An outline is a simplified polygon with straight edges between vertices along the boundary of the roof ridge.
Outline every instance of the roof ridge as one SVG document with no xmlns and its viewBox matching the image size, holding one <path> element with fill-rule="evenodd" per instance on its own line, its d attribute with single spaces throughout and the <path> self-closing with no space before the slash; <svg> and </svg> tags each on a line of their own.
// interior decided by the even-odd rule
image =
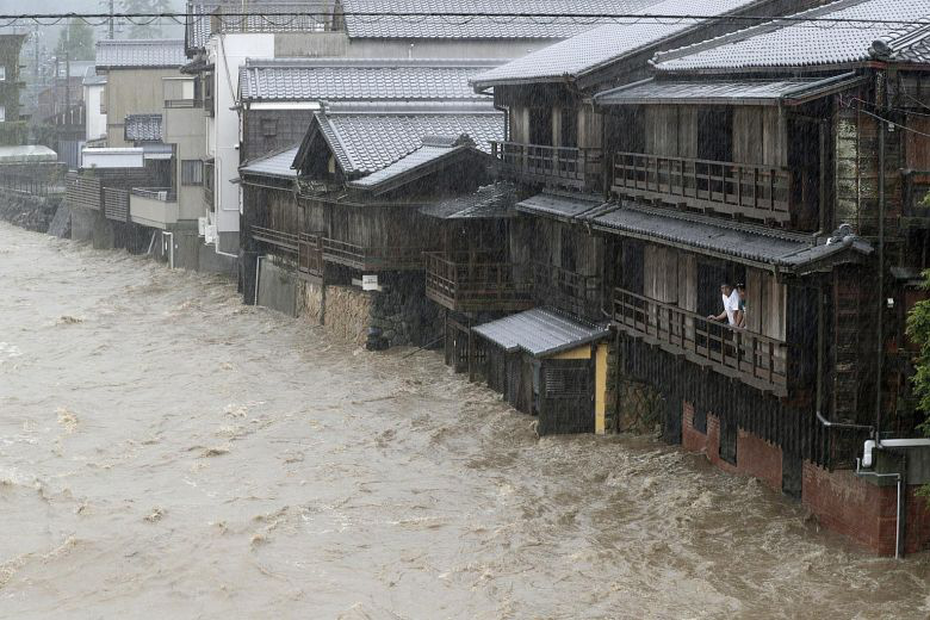
<svg viewBox="0 0 930 620">
<path fill-rule="evenodd" d="M 301 142 L 297 142 L 292 144 L 289 146 L 271 150 L 263 154 L 243 162 L 240 167 L 245 167 L 261 161 L 281 155 L 289 151 L 300 147 Z"/>
<path fill-rule="evenodd" d="M 424 68 L 481 68 L 505 63 L 510 59 L 452 58 L 424 58 L 416 59 L 377 57 L 379 58 L 315 57 L 302 57 L 258 58 L 248 57 L 243 68 L 277 68 L 296 67 L 300 68 L 333 67 L 407 68 L 411 67 Z"/>
<path fill-rule="evenodd" d="M 780 17 L 689 45 L 674 49 L 658 52 L 649 60 L 649 64 L 662 71 L 661 64 L 722 46 L 723 44 L 741 42 L 756 36 L 778 30 L 792 25 L 796 25 L 801 17 L 816 17 L 861 4 L 870 0 L 836 0 L 830 3 Z"/>
</svg>

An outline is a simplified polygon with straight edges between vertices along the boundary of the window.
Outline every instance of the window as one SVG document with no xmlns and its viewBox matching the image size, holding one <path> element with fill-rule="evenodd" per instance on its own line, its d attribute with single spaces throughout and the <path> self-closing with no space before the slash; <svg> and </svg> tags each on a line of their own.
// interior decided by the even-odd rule
<svg viewBox="0 0 930 620">
<path fill-rule="evenodd" d="M 0 122 L 6 122 L 5 106 L 0 105 Z"/>
<path fill-rule="evenodd" d="M 717 161 L 733 161 L 733 121 L 732 110 L 725 107 L 713 106 L 700 109 L 698 113 L 698 157 L 701 159 Z"/>
<path fill-rule="evenodd" d="M 552 145 L 553 139 L 552 112 L 550 108 L 530 108 L 529 115 L 530 144 L 548 146 Z"/>
<path fill-rule="evenodd" d="M 277 134 L 277 119 L 261 119 L 261 130 L 263 137 L 275 137 Z"/>
<path fill-rule="evenodd" d="M 203 184 L 203 162 L 200 160 L 181 160 L 181 185 L 186 186 L 199 186 Z"/>
<path fill-rule="evenodd" d="M 6 79 L 6 66 L 0 65 L 0 81 L 5 81 Z"/>
<path fill-rule="evenodd" d="M 566 107 L 561 109 L 560 119 L 561 127 L 561 134 L 560 138 L 562 147 L 577 147 L 578 143 L 578 112 L 576 108 Z"/>
</svg>

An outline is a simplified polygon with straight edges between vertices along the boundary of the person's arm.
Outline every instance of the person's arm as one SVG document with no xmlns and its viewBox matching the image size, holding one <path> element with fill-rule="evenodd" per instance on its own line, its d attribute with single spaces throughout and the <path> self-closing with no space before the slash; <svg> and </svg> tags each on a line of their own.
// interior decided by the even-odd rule
<svg viewBox="0 0 930 620">
<path fill-rule="evenodd" d="M 717 321 L 719 322 L 725 320 L 727 316 L 727 313 L 725 309 L 721 314 L 717 315 L 708 315 L 707 319 L 710 320 Z"/>
</svg>

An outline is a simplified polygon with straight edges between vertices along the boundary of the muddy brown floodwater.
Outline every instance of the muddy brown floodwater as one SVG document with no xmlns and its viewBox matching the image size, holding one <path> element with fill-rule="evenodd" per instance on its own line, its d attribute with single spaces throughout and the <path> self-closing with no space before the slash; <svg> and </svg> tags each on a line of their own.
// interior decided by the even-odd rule
<svg viewBox="0 0 930 620">
<path fill-rule="evenodd" d="M 273 618 L 404 619 L 464 618 L 926 618 L 930 612 L 930 558 L 923 554 L 902 562 L 872 558 L 816 526 L 799 506 L 753 481 L 720 474 L 702 459 L 646 438 L 584 436 L 536 439 L 528 417 L 513 412 L 493 393 L 449 372 L 435 353 L 369 353 L 332 339 L 310 324 L 240 304 L 234 287 L 222 279 L 169 269 L 119 251 L 98 251 L 0 224 L 0 618 Z"/>
</svg>

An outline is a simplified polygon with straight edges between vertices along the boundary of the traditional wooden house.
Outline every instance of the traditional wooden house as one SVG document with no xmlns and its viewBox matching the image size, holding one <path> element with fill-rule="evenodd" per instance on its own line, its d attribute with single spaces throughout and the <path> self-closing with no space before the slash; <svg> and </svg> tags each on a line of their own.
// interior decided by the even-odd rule
<svg viewBox="0 0 930 620">
<path fill-rule="evenodd" d="M 656 56 L 653 77 L 598 94 L 594 103 L 604 114 L 611 209 L 579 216 L 578 221 L 604 235 L 615 326 L 620 331 L 620 377 L 647 386 L 662 398 L 665 439 L 702 452 L 724 468 L 753 475 L 802 500 L 829 525 L 884 554 L 920 549 L 930 541 L 930 515 L 912 494 L 925 475 L 915 464 L 930 459 L 926 447 L 886 448 L 879 472 L 851 472 L 865 441 L 913 435 L 915 415 L 909 404 L 903 316 L 911 299 L 907 280 L 926 266 L 926 221 L 914 204 L 914 183 L 924 181 L 930 143 L 919 140 L 930 91 L 930 8 L 921 1 L 840 0 L 826 6 Z M 810 37 L 815 19 L 897 21 L 835 36 Z M 724 315 L 719 285 L 744 283 L 735 322 Z M 894 510 L 896 489 L 880 485 L 896 475 L 908 482 L 898 488 L 898 506 L 907 505 L 906 518 Z"/>
<path fill-rule="evenodd" d="M 484 73 L 472 81 L 478 92 L 493 89 L 495 105 L 507 113 L 507 139 L 492 145 L 498 177 L 516 184 L 520 200 L 516 204 L 517 217 L 510 221 L 506 255 L 512 266 L 506 269 L 520 276 L 531 302 L 558 311 L 565 320 L 576 321 L 579 333 L 595 328 L 612 316 L 609 283 L 614 276 L 614 268 L 605 239 L 581 221 L 584 216 L 600 214 L 613 208 L 607 201 L 605 142 L 612 138 L 605 131 L 602 112 L 594 106 L 593 95 L 600 90 L 640 79 L 648 74 L 648 61 L 657 51 L 703 40 L 736 28 L 739 20 L 694 19 L 659 21 L 649 18 L 624 23 L 607 24 Z M 716 15 L 746 18 L 756 15 L 773 15 L 811 3 L 744 0 L 722 0 L 710 2 L 664 1 L 633 9 L 649 15 L 679 15 L 691 12 L 709 17 Z M 507 348 L 497 343 L 461 336 L 451 346 L 459 367 L 498 365 L 484 350 L 488 344 L 494 358 Z M 589 424 L 540 424 L 543 429 L 595 428 L 600 432 L 616 424 L 614 399 L 602 397 L 607 404 L 595 422 L 595 407 L 586 408 Z M 539 372 L 540 358 L 528 356 L 519 375 Z M 470 364 L 460 362 L 471 357 L 476 359 Z M 436 280 L 431 266 L 427 276 Z M 534 348 L 527 342 L 526 352 Z"/>
</svg>

